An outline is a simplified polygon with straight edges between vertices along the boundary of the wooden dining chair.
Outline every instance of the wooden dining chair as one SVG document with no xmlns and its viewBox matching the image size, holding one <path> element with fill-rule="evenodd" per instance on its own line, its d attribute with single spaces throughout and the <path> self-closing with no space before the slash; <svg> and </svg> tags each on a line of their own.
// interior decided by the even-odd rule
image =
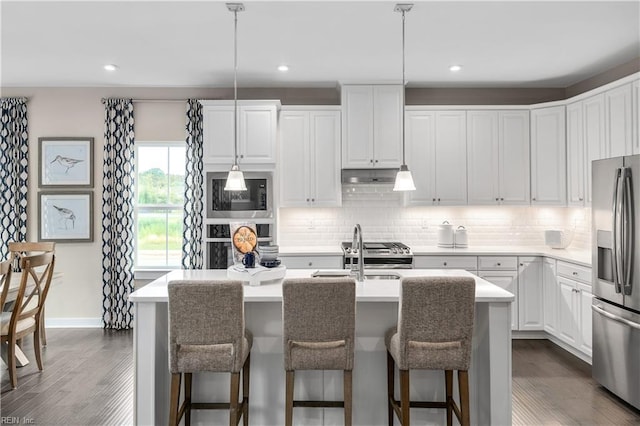
<svg viewBox="0 0 640 426">
<path fill-rule="evenodd" d="M 12 267 L 14 272 L 20 272 L 20 259 L 21 257 L 49 252 L 55 252 L 55 242 L 10 242 L 8 246 L 10 255 L 10 260 L 13 262 Z M 44 310 L 43 308 L 41 322 L 41 341 L 43 346 L 47 346 L 44 318 Z"/>
<path fill-rule="evenodd" d="M 0 327 L 6 322 L 8 322 L 10 318 L 10 312 L 3 312 L 3 308 L 6 302 L 11 280 L 12 268 L 12 264 L 11 260 L 7 260 L 0 263 Z"/>
<path fill-rule="evenodd" d="M 34 340 L 34 350 L 37 364 L 40 371 L 42 371 L 40 332 L 41 327 L 42 311 L 50 285 L 55 261 L 55 257 L 52 251 L 37 255 L 20 257 L 21 279 L 17 296 L 8 322 L 3 321 L 0 333 L 0 343 L 8 345 L 8 352 L 7 361 L 12 388 L 17 388 L 16 362 L 15 351 L 19 340 L 33 332 Z"/>
</svg>

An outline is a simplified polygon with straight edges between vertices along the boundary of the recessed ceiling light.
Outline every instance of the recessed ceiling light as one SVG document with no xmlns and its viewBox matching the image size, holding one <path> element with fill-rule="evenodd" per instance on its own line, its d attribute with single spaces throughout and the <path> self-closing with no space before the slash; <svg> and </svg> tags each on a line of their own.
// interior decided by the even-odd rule
<svg viewBox="0 0 640 426">
<path fill-rule="evenodd" d="M 118 67 L 117 65 L 113 64 L 106 64 L 108 65 L 104 65 L 104 69 L 108 71 L 115 71 Z"/>
<path fill-rule="evenodd" d="M 286 65 L 279 65 L 277 69 L 282 72 L 285 72 L 289 70 L 289 67 Z"/>
<path fill-rule="evenodd" d="M 449 70 L 453 72 L 457 72 L 461 70 L 462 68 L 462 66 L 458 65 L 453 65 L 449 67 Z"/>
</svg>

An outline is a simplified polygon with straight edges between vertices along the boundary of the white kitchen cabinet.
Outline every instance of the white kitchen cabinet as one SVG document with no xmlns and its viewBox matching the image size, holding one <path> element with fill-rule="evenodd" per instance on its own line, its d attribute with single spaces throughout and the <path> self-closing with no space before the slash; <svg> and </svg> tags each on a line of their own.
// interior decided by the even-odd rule
<svg viewBox="0 0 640 426">
<path fill-rule="evenodd" d="M 591 307 L 592 303 L 591 268 L 560 261 L 557 261 L 557 278 L 559 293 L 557 336 L 566 342 L 589 356 L 592 356 L 592 320 Z"/>
<path fill-rule="evenodd" d="M 343 85 L 341 89 L 342 93 L 342 168 L 398 168 L 402 162 L 402 129 L 403 85 Z"/>
<path fill-rule="evenodd" d="M 289 269 L 343 269 L 343 260 L 342 256 L 334 255 L 321 256 L 317 255 L 280 255 L 279 258 L 283 264 Z"/>
<path fill-rule="evenodd" d="M 519 306 L 518 299 L 519 301 L 518 271 L 499 271 L 478 271 L 478 276 L 494 284 L 499 287 L 504 289 L 515 295 L 515 299 L 511 305 L 511 330 L 519 330 Z"/>
<path fill-rule="evenodd" d="M 486 205 L 505 204 L 514 205 L 530 203 L 529 162 L 529 111 L 519 111 L 515 110 L 503 111 L 473 110 L 467 112 L 467 163 L 468 205 Z"/>
<path fill-rule="evenodd" d="M 591 179 L 591 169 L 592 161 L 601 159 L 607 156 L 605 137 L 605 105 L 604 94 L 600 94 L 591 97 L 583 101 L 583 131 L 585 155 L 585 205 L 590 205 L 592 188 Z"/>
<path fill-rule="evenodd" d="M 279 161 L 280 207 L 336 207 L 341 205 L 340 156 L 340 110 L 335 108 L 319 109 L 297 108 L 283 108 L 280 117 L 280 152 Z"/>
<path fill-rule="evenodd" d="M 576 102 L 566 106 L 567 153 L 567 201 L 569 206 L 584 206 L 585 202 L 585 179 L 586 175 L 585 170 L 586 163 L 585 159 L 584 138 L 583 102 Z"/>
<path fill-rule="evenodd" d="M 542 265 L 543 301 L 543 318 L 544 330 L 555 337 L 557 335 L 558 313 L 558 285 L 556 277 L 556 259 L 544 258 Z"/>
<path fill-rule="evenodd" d="M 569 104 L 566 111 L 567 123 L 567 184 L 568 206 L 578 206 L 591 205 L 591 162 L 606 157 L 605 128 L 605 99 L 604 94 L 598 94 L 581 101 Z"/>
<path fill-rule="evenodd" d="M 414 268 L 419 269 L 463 269 L 474 273 L 478 269 L 477 258 L 476 256 L 444 256 L 416 255 L 414 258 Z"/>
<path fill-rule="evenodd" d="M 465 205 L 467 201 L 466 132 L 466 115 L 464 111 L 426 111 L 412 110 L 406 112 L 406 141 L 407 163 L 413 175 L 417 191 L 411 191 L 407 196 L 407 204 L 412 205 Z"/>
<path fill-rule="evenodd" d="M 538 257 L 519 257 L 518 280 L 518 298 L 519 320 L 519 330 L 544 330 L 543 297 L 542 258 Z"/>
<path fill-rule="evenodd" d="M 566 157 L 565 106 L 555 106 L 535 109 L 531 110 L 531 199 L 533 205 L 566 205 Z"/>
<path fill-rule="evenodd" d="M 632 82 L 605 92 L 606 132 L 607 157 L 615 157 L 633 154 L 632 133 Z"/>
<path fill-rule="evenodd" d="M 518 303 L 519 296 L 518 258 L 514 256 L 478 256 L 477 260 L 478 264 L 478 276 L 514 294 L 515 298 L 511 305 L 511 326 L 512 330 L 519 330 L 519 301 Z"/>
<path fill-rule="evenodd" d="M 275 164 L 276 160 L 277 115 L 280 105 L 279 101 L 239 101 L 237 130 L 238 142 L 237 152 L 239 164 Z M 201 101 L 203 108 L 203 161 L 207 164 L 222 164 L 229 165 L 234 163 L 234 106 L 232 101 Z"/>
</svg>

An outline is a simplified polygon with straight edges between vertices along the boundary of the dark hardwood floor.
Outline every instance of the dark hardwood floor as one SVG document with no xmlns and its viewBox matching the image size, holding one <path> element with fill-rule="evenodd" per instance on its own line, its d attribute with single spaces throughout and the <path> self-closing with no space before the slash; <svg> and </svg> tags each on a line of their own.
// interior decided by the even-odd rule
<svg viewBox="0 0 640 426">
<path fill-rule="evenodd" d="M 48 346 L 43 351 L 44 372 L 39 372 L 34 360 L 28 366 L 18 369 L 18 389 L 11 390 L 6 370 L 2 371 L 0 402 L 0 417 L 18 417 L 23 425 L 24 419 L 38 425 L 132 425 L 133 403 L 132 332 L 116 332 L 93 329 L 50 329 L 47 333 Z M 518 425 L 640 425 L 640 413 L 595 383 L 591 378 L 590 366 L 546 340 L 514 340 L 513 345 L 513 424 Z M 30 360 L 34 359 L 31 339 L 26 339 L 24 350 Z"/>
</svg>

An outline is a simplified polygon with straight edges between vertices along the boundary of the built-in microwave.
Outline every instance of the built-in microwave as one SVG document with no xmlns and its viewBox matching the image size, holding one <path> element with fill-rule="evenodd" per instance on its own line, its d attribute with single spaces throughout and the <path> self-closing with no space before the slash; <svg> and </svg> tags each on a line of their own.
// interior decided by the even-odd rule
<svg viewBox="0 0 640 426">
<path fill-rule="evenodd" d="M 272 173 L 266 172 L 244 172 L 247 191 L 224 191 L 228 172 L 206 172 L 206 178 L 207 204 L 206 208 L 207 218 L 243 218 L 247 219 L 256 218 L 273 218 L 273 184 Z"/>
</svg>

